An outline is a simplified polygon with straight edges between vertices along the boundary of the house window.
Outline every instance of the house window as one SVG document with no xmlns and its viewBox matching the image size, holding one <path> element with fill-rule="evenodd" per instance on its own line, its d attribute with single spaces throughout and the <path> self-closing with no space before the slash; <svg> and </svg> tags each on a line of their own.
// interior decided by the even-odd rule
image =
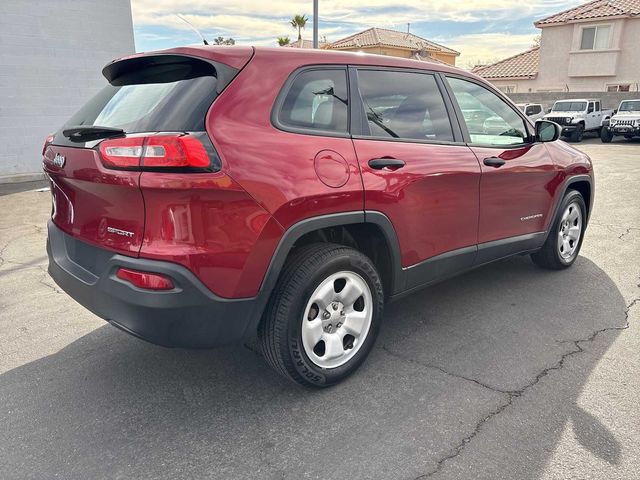
<svg viewBox="0 0 640 480">
<path fill-rule="evenodd" d="M 608 85 L 607 87 L 607 91 L 610 92 L 629 92 L 630 90 L 631 85 L 629 84 L 616 84 L 614 85 Z"/>
<path fill-rule="evenodd" d="M 609 41 L 611 26 L 609 25 L 603 25 L 601 26 L 587 27 L 582 29 L 582 36 L 580 50 L 600 50 L 609 48 Z"/>
<path fill-rule="evenodd" d="M 516 86 L 514 85 L 505 85 L 503 86 L 497 86 L 498 89 L 503 93 L 508 94 L 512 93 L 516 93 Z"/>
</svg>

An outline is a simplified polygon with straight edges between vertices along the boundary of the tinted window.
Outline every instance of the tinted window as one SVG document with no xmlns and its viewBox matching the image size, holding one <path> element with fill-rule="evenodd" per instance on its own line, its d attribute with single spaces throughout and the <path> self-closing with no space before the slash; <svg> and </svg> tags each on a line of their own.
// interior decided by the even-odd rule
<svg viewBox="0 0 640 480">
<path fill-rule="evenodd" d="M 448 80 L 462 112 L 472 143 L 483 145 L 495 145 L 497 146 L 523 144 L 529 136 L 524 122 L 512 107 L 491 91 L 475 83 L 455 78 L 449 78 Z"/>
<path fill-rule="evenodd" d="M 587 103 L 585 102 L 560 101 L 559 101 L 554 104 L 552 111 L 559 111 L 578 112 L 582 112 L 586 109 Z"/>
<path fill-rule="evenodd" d="M 358 74 L 358 82 L 371 136 L 376 137 L 429 141 L 453 141 L 452 129 L 442 97 L 433 75 L 407 72 L 360 70 Z"/>
<path fill-rule="evenodd" d="M 116 79 L 94 97 L 65 124 L 66 126 L 85 125 L 92 125 L 121 128 L 129 133 L 156 131 L 205 131 L 204 123 L 206 114 L 217 94 L 216 89 L 217 82 L 215 66 L 203 62 L 188 63 L 158 65 L 150 66 Z"/>
<path fill-rule="evenodd" d="M 342 69 L 307 70 L 296 76 L 288 91 L 278 114 L 278 120 L 280 124 L 289 127 L 332 132 L 346 133 L 348 129 L 347 86 L 346 71 Z"/>
</svg>

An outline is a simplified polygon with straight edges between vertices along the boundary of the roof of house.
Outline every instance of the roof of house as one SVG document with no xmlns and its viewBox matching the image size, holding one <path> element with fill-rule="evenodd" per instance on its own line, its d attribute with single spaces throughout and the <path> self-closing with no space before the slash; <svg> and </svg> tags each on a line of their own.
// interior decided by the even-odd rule
<svg viewBox="0 0 640 480">
<path fill-rule="evenodd" d="M 538 72 L 539 56 L 539 46 L 529 50 L 489 65 L 475 67 L 471 72 L 484 78 L 492 79 L 501 78 L 513 78 L 532 77 L 536 76 Z"/>
<path fill-rule="evenodd" d="M 313 47 L 313 41 L 309 40 L 301 39 L 302 40 L 297 40 L 286 45 L 285 44 L 286 47 L 297 48 L 301 48 L 312 49 Z M 322 48 L 328 44 L 325 42 L 319 42 L 319 47 Z"/>
<path fill-rule="evenodd" d="M 579 6 L 555 14 L 535 22 L 534 25 L 540 27 L 548 25 L 559 24 L 574 21 L 587 20 L 615 16 L 633 16 L 640 15 L 640 0 L 595 0 Z"/>
<path fill-rule="evenodd" d="M 360 48 L 370 46 L 376 46 L 380 45 L 415 50 L 422 50 L 448 53 L 456 55 L 461 55 L 457 51 L 410 33 L 391 30 L 381 28 L 373 27 L 363 31 L 344 38 L 330 44 L 329 48 L 333 49 L 354 48 Z"/>
</svg>

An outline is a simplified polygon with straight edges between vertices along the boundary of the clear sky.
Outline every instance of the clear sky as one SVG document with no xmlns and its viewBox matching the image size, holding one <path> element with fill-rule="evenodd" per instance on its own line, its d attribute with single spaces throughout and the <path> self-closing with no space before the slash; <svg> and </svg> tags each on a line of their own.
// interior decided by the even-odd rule
<svg viewBox="0 0 640 480">
<path fill-rule="evenodd" d="M 411 32 L 462 52 L 457 64 L 464 66 L 477 61 L 490 61 L 506 57 L 528 49 L 539 31 L 532 24 L 536 20 L 584 2 L 577 0 L 411 0 L 390 1 L 372 0 L 352 2 L 337 0 L 320 0 L 319 35 L 333 41 L 373 26 L 406 31 L 409 21 Z M 303 38 L 312 39 L 312 1 L 285 0 L 281 1 L 255 0 L 131 0 L 137 51 L 146 51 L 198 43 L 198 36 L 174 14 L 180 14 L 191 22 L 209 39 L 221 36 L 234 38 L 238 44 L 264 45 L 276 46 L 276 37 L 288 36 L 294 41 L 298 34 L 288 23 L 294 14 L 306 14 L 310 19 L 303 33 Z"/>
</svg>

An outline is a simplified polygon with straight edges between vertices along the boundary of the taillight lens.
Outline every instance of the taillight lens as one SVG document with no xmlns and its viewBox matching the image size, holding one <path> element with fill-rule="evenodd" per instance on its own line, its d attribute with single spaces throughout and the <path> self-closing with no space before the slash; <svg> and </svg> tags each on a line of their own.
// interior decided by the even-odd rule
<svg viewBox="0 0 640 480">
<path fill-rule="evenodd" d="M 43 156 L 47 148 L 53 141 L 55 137 L 55 135 L 53 134 L 51 134 L 47 136 L 44 143 L 42 151 L 42 154 Z"/>
<path fill-rule="evenodd" d="M 174 288 L 173 283 L 170 278 L 160 274 L 140 271 L 124 268 L 119 268 L 116 274 L 116 276 L 120 279 L 128 282 L 139 288 L 151 290 L 170 290 Z"/>
<path fill-rule="evenodd" d="M 131 138 L 123 138 L 101 141 L 99 148 L 103 163 L 107 166 L 123 168 L 139 167 L 144 145 L 145 137 L 135 137 Z"/>
<path fill-rule="evenodd" d="M 159 135 L 135 137 L 127 137 L 103 140 L 98 147 L 104 164 L 109 167 L 120 168 L 205 168 L 210 167 L 211 163 L 209 156 L 204 146 L 199 139 L 194 136 L 181 134 L 182 135 Z"/>
</svg>

